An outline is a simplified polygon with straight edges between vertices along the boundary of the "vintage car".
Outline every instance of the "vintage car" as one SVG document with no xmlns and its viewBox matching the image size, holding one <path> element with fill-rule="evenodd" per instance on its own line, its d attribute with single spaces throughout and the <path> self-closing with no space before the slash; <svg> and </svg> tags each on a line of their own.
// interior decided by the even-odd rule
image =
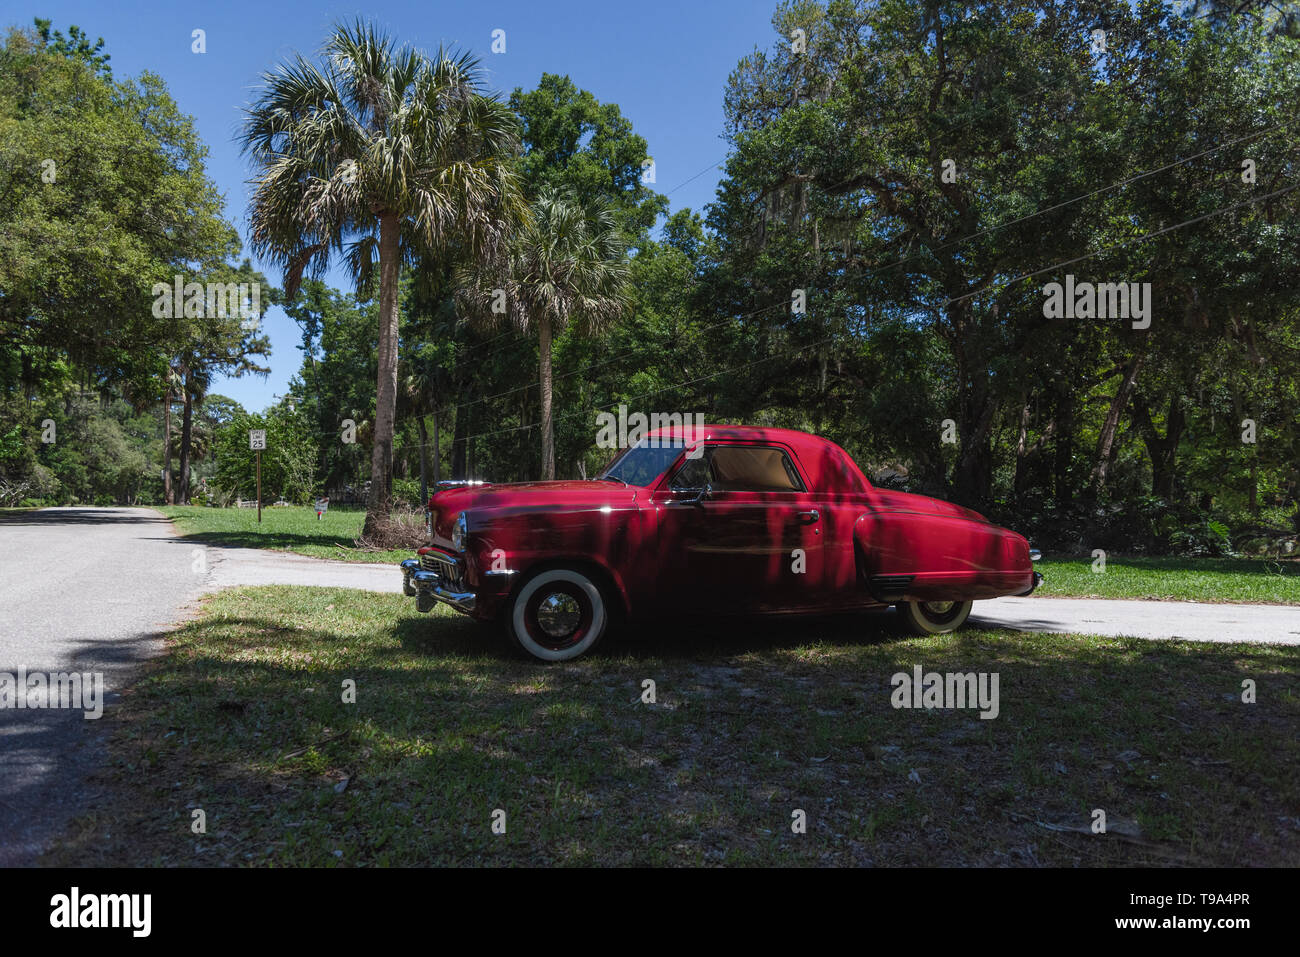
<svg viewBox="0 0 1300 957">
<path fill-rule="evenodd" d="M 965 623 L 974 600 L 1031 593 L 1040 582 L 1025 537 L 992 524 L 970 509 L 924 496 L 875 488 L 842 448 L 818 436 L 773 427 L 705 426 L 654 430 L 622 453 L 594 480 L 507 484 L 465 483 L 440 488 L 430 498 L 426 515 L 429 544 L 402 564 L 405 591 L 425 613 L 440 602 L 482 621 L 501 620 L 518 647 L 544 661 L 568 661 L 592 649 L 616 622 L 658 615 L 753 614 L 824 614 L 896 606 L 904 623 L 916 633 L 948 633 Z"/>
</svg>

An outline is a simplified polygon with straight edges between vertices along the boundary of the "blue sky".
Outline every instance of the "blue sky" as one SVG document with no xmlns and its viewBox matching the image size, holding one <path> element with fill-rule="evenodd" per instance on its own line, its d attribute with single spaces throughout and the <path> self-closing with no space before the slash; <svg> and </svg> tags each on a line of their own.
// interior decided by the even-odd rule
<svg viewBox="0 0 1300 957">
<path fill-rule="evenodd" d="M 588 0 L 485 2 L 372 2 L 363 9 L 308 0 L 206 3 L 117 3 L 42 0 L 40 6 L 5 4 L 0 24 L 29 26 L 35 16 L 51 19 L 63 32 L 74 22 L 94 38 L 102 36 L 116 77 L 133 76 L 148 68 L 162 77 L 182 110 L 193 116 L 209 151 L 208 172 L 226 197 L 226 216 L 247 236 L 247 167 L 232 140 L 262 72 L 296 51 L 315 53 L 333 21 L 363 15 L 405 42 L 430 50 L 444 43 L 480 54 L 492 86 L 506 95 L 518 85 L 531 90 L 543 72 L 564 73 L 603 102 L 616 102 L 647 142 L 656 165 L 656 190 L 670 194 L 673 211 L 687 206 L 698 211 L 713 198 L 720 173 L 711 167 L 724 157 L 722 95 L 727 76 L 742 55 L 775 39 L 770 22 L 776 0 L 629 3 Z M 279 309 L 272 309 L 265 324 L 272 341 L 271 376 L 220 380 L 213 388 L 256 411 L 284 392 L 301 359 L 298 328 Z M 492 30 L 506 30 L 506 53 L 491 53 Z M 206 31 L 206 54 L 191 52 L 194 29 Z M 258 264 L 277 285 L 283 277 L 262 263 Z M 345 287 L 346 279 L 335 272 L 329 281 Z"/>
</svg>

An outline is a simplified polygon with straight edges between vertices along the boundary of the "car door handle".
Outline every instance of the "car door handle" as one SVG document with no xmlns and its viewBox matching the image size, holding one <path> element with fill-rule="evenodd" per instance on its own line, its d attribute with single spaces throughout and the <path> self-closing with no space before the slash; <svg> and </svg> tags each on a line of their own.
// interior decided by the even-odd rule
<svg viewBox="0 0 1300 957">
<path fill-rule="evenodd" d="M 800 524 L 811 524 L 817 522 L 819 518 L 819 511 L 815 509 L 797 512 L 797 517 Z"/>
</svg>

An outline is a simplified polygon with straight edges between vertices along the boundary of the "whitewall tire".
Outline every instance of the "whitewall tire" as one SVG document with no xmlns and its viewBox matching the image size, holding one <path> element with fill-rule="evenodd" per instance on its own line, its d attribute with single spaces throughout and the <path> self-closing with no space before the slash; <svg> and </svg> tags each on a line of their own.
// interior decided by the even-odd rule
<svg viewBox="0 0 1300 957">
<path fill-rule="evenodd" d="M 897 608 L 905 627 L 914 634 L 922 635 L 943 634 L 957 630 L 965 623 L 972 609 L 973 602 L 933 601 L 926 602 L 911 601 L 898 603 Z"/>
<path fill-rule="evenodd" d="M 543 571 L 525 581 L 520 587 L 507 611 L 507 630 L 516 644 L 535 659 L 548 662 L 570 661 L 593 649 L 605 634 L 609 623 L 609 613 L 605 596 L 600 587 L 586 573 L 570 568 L 556 568 Z"/>
</svg>

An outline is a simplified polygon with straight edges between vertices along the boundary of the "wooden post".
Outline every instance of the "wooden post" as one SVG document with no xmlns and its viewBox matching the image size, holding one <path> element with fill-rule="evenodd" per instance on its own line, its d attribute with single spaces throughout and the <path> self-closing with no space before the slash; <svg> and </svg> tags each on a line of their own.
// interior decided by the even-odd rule
<svg viewBox="0 0 1300 957">
<path fill-rule="evenodd" d="M 261 502 L 260 462 L 260 448 L 256 453 L 257 495 L 258 516 L 257 520 L 260 525 L 262 519 L 261 514 L 262 507 Z"/>
</svg>

